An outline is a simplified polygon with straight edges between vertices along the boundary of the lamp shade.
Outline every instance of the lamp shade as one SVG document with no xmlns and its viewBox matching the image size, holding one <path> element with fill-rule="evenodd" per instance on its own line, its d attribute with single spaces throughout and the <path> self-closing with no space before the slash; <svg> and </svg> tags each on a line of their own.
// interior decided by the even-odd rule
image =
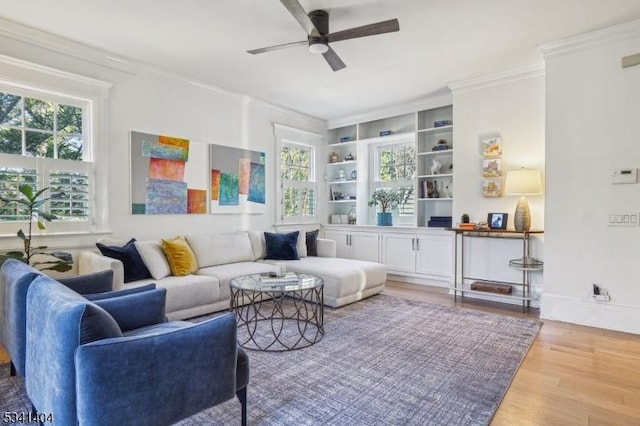
<svg viewBox="0 0 640 426">
<path fill-rule="evenodd" d="M 507 171 L 505 186 L 505 194 L 510 195 L 541 194 L 542 192 L 542 183 L 540 170 L 536 169 L 528 169 L 522 168 L 515 170 Z"/>
</svg>

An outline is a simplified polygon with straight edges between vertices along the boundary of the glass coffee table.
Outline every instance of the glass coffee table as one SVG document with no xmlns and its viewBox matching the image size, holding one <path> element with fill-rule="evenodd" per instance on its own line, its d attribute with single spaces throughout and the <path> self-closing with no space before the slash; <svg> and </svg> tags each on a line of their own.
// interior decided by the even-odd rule
<svg viewBox="0 0 640 426">
<path fill-rule="evenodd" d="M 238 331 L 238 342 L 243 348 L 264 351 L 289 351 L 310 346 L 321 340 L 324 335 L 323 318 L 323 293 L 324 283 L 322 279 L 316 276 L 304 274 L 288 274 L 287 281 L 281 281 L 264 274 L 252 274 L 234 278 L 230 281 L 231 295 L 231 310 L 236 315 Z"/>
</svg>

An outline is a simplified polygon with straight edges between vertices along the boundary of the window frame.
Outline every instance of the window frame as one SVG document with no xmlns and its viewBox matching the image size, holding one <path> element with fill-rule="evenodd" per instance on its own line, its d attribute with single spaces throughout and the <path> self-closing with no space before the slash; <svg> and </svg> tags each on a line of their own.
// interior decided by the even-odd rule
<svg viewBox="0 0 640 426">
<path fill-rule="evenodd" d="M 414 225 L 417 215 L 418 208 L 416 194 L 416 178 L 418 165 L 415 139 L 411 138 L 402 138 L 397 140 L 374 143 L 369 145 L 370 172 L 371 179 L 368 186 L 368 200 L 375 190 L 383 188 L 390 189 L 390 188 L 397 189 L 405 187 L 412 187 L 413 210 L 411 213 L 405 214 L 398 213 L 395 220 L 397 225 Z M 380 151 L 392 147 L 400 147 L 407 146 L 413 148 L 414 152 L 413 158 L 414 162 L 414 167 L 413 176 L 407 180 L 384 181 L 380 180 Z M 374 220 L 376 209 L 372 209 L 370 221 Z"/>
<path fill-rule="evenodd" d="M 276 191 L 275 216 L 277 224 L 302 224 L 317 223 L 321 207 L 319 200 L 320 183 L 318 177 L 318 150 L 323 140 L 323 136 L 315 133 L 290 127 L 282 124 L 274 123 L 274 134 L 276 140 L 274 158 L 277 159 L 274 169 L 276 170 Z M 282 176 L 281 165 L 281 152 L 284 146 L 299 147 L 304 147 L 308 148 L 310 157 L 309 162 L 310 168 L 308 181 L 292 181 L 292 187 L 297 187 L 302 190 L 311 188 L 314 192 L 314 204 L 313 215 L 309 216 L 297 215 L 299 216 L 284 216 L 284 191 L 286 183 Z"/>
<path fill-rule="evenodd" d="M 95 104 L 99 99 L 37 87 L 12 81 L 0 80 L 0 92 L 22 97 L 22 102 L 26 98 L 30 98 L 81 108 L 82 112 L 82 160 L 73 160 L 25 155 L 25 132 L 32 130 L 26 126 L 23 104 L 20 119 L 20 125 L 5 125 L 1 127 L 22 131 L 22 154 L 12 154 L 0 153 L 0 165 L 15 168 L 36 169 L 36 189 L 52 186 L 50 172 L 57 171 L 79 172 L 87 175 L 87 192 L 86 207 L 90 210 L 86 220 L 57 220 L 46 222 L 46 231 L 38 231 L 40 235 L 49 234 L 85 233 L 99 231 L 106 225 L 106 215 L 99 215 L 95 191 L 95 133 L 96 123 Z M 15 235 L 16 231 L 29 222 L 25 220 L 0 220 L 0 235 Z M 62 133 L 55 133 L 55 127 L 51 134 L 55 137 Z M 47 212 L 50 206 L 48 202 L 44 207 Z M 99 81 L 99 85 L 104 87 L 105 83 Z M 96 92 L 95 87 L 90 91 Z"/>
</svg>

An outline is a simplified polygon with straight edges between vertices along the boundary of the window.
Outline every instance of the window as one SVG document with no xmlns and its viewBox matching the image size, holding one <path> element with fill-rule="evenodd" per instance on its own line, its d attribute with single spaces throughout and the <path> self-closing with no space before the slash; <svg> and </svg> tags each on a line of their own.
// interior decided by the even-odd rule
<svg viewBox="0 0 640 426">
<path fill-rule="evenodd" d="M 51 225 L 57 230 L 79 230 L 78 226 L 89 227 L 91 215 L 90 197 L 93 173 L 93 164 L 90 157 L 88 127 L 90 101 L 27 90 L 22 91 L 9 87 L 0 86 L 0 194 L 9 198 L 17 198 L 18 186 L 29 183 L 35 191 L 46 187 L 50 188 L 47 195 L 51 199 L 42 208 L 58 217 Z M 28 221 L 23 210 L 17 205 L 3 205 L 0 209 L 0 222 Z"/>
<path fill-rule="evenodd" d="M 315 219 L 316 213 L 316 194 L 317 190 L 315 181 L 314 170 L 314 148 L 310 146 L 299 144 L 283 143 L 280 150 L 280 163 L 282 198 L 282 222 L 302 222 Z"/>
<path fill-rule="evenodd" d="M 398 205 L 398 214 L 400 217 L 407 216 L 411 217 L 415 214 L 414 180 L 416 169 L 416 155 L 413 143 L 398 143 L 389 145 L 377 145 L 374 149 L 374 180 L 372 192 L 379 188 L 394 189 L 403 192 L 403 202 Z"/>
</svg>

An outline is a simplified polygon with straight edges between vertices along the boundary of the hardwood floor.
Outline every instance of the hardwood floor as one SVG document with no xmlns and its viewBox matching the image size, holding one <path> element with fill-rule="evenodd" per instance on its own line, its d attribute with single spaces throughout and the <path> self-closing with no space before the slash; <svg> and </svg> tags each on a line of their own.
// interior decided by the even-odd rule
<svg viewBox="0 0 640 426">
<path fill-rule="evenodd" d="M 492 422 L 491 426 L 568 425 L 640 425 L 640 336 L 594 328 L 544 320 L 539 334 L 520 367 Z M 523 315 L 519 306 L 471 300 L 454 303 L 453 296 L 448 295 L 446 289 L 435 288 L 412 284 L 388 281 L 385 294 L 416 300 L 533 319 L 538 319 L 537 309 Z"/>
<path fill-rule="evenodd" d="M 595 425 L 640 425 L 640 336 L 545 320 L 540 332 L 518 371 L 492 422 L 492 426 L 519 426 L 542 425 L 546 426 Z M 445 289 L 388 281 L 385 293 L 398 297 L 538 320 L 538 313 L 535 309 L 524 315 L 518 306 L 466 299 L 455 303 Z M 0 363 L 8 360 L 5 352 L 0 348 Z"/>
</svg>

